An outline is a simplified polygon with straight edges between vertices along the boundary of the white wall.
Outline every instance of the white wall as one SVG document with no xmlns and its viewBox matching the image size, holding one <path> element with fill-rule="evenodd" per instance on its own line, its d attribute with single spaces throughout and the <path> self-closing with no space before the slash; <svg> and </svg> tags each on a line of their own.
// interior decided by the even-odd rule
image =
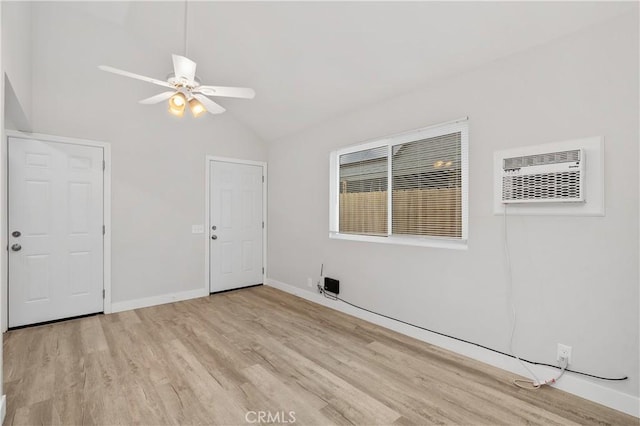
<svg viewBox="0 0 640 426">
<path fill-rule="evenodd" d="M 54 3 L 33 3 L 33 90 L 37 95 L 33 107 L 33 132 L 106 141 L 112 145 L 112 301 L 121 302 L 204 288 L 204 234 L 191 234 L 191 224 L 204 224 L 205 154 L 256 160 L 266 160 L 266 148 L 259 138 L 235 120 L 231 111 L 219 116 L 208 116 L 195 120 L 186 113 L 183 120 L 170 116 L 164 105 L 146 106 L 137 104 L 138 100 L 163 91 L 163 88 L 99 71 L 97 65 L 106 64 L 161 78 L 171 69 L 170 50 L 161 52 L 130 36 L 118 22 L 100 20 L 83 11 L 92 4 Z M 97 3 L 96 8 L 112 6 Z"/>
<path fill-rule="evenodd" d="M 3 2 L 2 33 L 3 50 L 2 48 L 4 72 L 9 82 L 5 92 L 6 98 L 5 112 L 9 119 L 5 124 L 8 128 L 29 131 L 32 108 L 32 90 L 31 79 L 32 75 L 31 38 L 32 31 L 31 20 L 32 2 Z"/>
<path fill-rule="evenodd" d="M 573 346 L 573 368 L 604 376 L 630 376 L 626 382 L 597 382 L 602 385 L 637 397 L 639 393 L 638 188 L 638 16 L 636 12 L 610 21 L 397 98 L 359 110 L 273 144 L 269 150 L 269 278 L 307 290 L 307 277 L 318 277 L 321 262 L 325 267 L 325 274 L 341 280 L 341 297 L 387 315 L 508 352 L 509 319 L 502 240 L 502 216 L 492 215 L 492 167 L 494 150 L 599 135 L 605 136 L 606 186 L 606 217 L 513 217 L 509 222 L 515 285 L 515 298 L 519 316 L 515 347 L 520 356 L 554 364 L 558 342 Z M 408 247 L 328 239 L 329 151 L 373 138 L 461 117 L 470 116 L 470 234 L 468 251 Z"/>
</svg>

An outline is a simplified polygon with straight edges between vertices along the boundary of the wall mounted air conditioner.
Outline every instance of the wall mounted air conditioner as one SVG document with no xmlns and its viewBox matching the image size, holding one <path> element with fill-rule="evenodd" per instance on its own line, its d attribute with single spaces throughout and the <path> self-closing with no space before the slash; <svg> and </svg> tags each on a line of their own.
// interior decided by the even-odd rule
<svg viewBox="0 0 640 426">
<path fill-rule="evenodd" d="M 585 202 L 585 151 L 581 149 L 569 150 L 508 157 L 502 159 L 502 203 L 538 203 L 561 202 Z"/>
<path fill-rule="evenodd" d="M 493 157 L 493 213 L 501 216 L 507 209 L 509 215 L 532 216 L 603 216 L 605 212 L 605 199 L 604 188 L 605 170 L 604 166 L 605 142 L 602 136 L 559 141 L 541 144 L 520 146 L 495 151 Z M 550 175 L 555 173 L 570 173 L 562 175 L 565 182 L 558 184 L 557 178 L 553 182 Z M 553 193 L 549 187 L 556 189 Z"/>
</svg>

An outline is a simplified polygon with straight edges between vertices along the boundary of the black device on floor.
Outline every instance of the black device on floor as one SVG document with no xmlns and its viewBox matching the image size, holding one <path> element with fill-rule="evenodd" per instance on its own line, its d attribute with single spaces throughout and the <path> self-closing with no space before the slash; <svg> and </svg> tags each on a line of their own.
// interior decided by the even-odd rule
<svg viewBox="0 0 640 426">
<path fill-rule="evenodd" d="M 339 294 L 339 280 L 327 277 L 325 277 L 324 280 L 324 290 L 331 293 L 335 294 Z"/>
</svg>

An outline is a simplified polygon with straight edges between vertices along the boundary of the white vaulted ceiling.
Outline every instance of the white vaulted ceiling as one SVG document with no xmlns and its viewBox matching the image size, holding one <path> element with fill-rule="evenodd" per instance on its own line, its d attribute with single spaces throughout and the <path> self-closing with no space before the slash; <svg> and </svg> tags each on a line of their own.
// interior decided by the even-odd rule
<svg viewBox="0 0 640 426">
<path fill-rule="evenodd" d="M 380 100 L 408 92 L 413 89 L 549 41 L 611 17 L 634 10 L 631 3 L 525 2 L 494 3 L 490 2 L 325 2 L 189 2 L 188 56 L 198 63 L 198 75 L 205 84 L 253 87 L 258 94 L 254 100 L 218 99 L 227 111 L 266 141 L 271 141 Z M 97 65 L 103 64 L 162 79 L 171 71 L 171 53 L 183 53 L 183 2 L 97 3 L 93 2 L 33 3 L 34 23 L 39 26 L 34 55 L 44 55 L 43 63 L 55 60 L 50 81 L 65 89 L 62 79 L 68 75 L 92 88 L 87 92 L 94 97 L 114 97 L 133 103 L 160 90 L 152 86 L 97 71 Z M 157 108 L 159 117 L 164 118 L 164 106 L 142 106 L 138 108 Z M 205 120 L 216 120 L 215 116 L 205 116 Z"/>
</svg>

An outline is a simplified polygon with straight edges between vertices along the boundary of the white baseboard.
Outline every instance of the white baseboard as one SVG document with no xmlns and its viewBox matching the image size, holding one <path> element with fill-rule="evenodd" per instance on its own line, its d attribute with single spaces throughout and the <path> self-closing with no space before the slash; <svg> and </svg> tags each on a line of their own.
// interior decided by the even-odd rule
<svg viewBox="0 0 640 426">
<path fill-rule="evenodd" d="M 170 303 L 208 296 L 210 293 L 202 288 L 198 289 L 161 295 L 126 301 L 112 303 L 111 308 L 112 313 L 120 312 L 124 311 Z"/>
<path fill-rule="evenodd" d="M 443 348 L 516 374 L 527 375 L 518 361 L 513 358 L 490 351 L 486 349 L 429 332 L 361 310 L 341 302 L 328 299 L 316 292 L 310 291 L 268 278 L 265 284 L 291 294 L 395 331 L 400 333 Z M 603 405 L 636 417 L 640 417 L 640 398 L 592 382 L 572 375 L 564 375 L 562 379 L 556 383 L 554 387 L 567 392 Z M 557 375 L 558 370 L 547 367 L 533 365 L 529 367 L 540 377 L 549 378 Z"/>
<path fill-rule="evenodd" d="M 2 395 L 1 399 L 0 400 L 0 424 L 3 424 L 6 416 L 6 395 Z"/>
</svg>

